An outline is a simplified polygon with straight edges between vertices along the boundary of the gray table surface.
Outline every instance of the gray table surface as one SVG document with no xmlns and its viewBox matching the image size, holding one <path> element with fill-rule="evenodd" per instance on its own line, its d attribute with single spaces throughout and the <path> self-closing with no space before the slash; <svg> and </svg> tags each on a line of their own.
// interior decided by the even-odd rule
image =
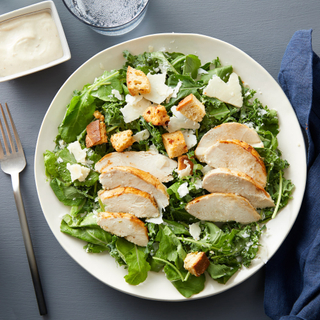
<svg viewBox="0 0 320 320">
<path fill-rule="evenodd" d="M 45 319 L 169 319 L 194 319 L 198 317 L 206 319 L 234 319 L 257 320 L 270 319 L 265 315 L 263 306 L 264 290 L 264 269 L 243 283 L 221 294 L 205 299 L 175 303 L 144 300 L 127 295 L 109 287 L 93 277 L 68 256 L 54 237 L 45 220 L 38 199 L 34 179 L 33 161 L 38 132 L 43 118 L 56 92 L 73 71 L 93 55 L 106 48 L 127 40 L 149 34 L 168 32 L 186 32 L 203 34 L 229 42 L 246 52 L 257 61 L 276 79 L 283 54 L 290 39 L 295 31 L 301 29 L 313 29 L 313 43 L 314 51 L 320 53 L 320 5 L 318 0 L 271 0 L 267 1 L 257 0 L 228 1 L 200 0 L 151 0 L 146 17 L 136 29 L 125 35 L 117 37 L 106 37 L 96 33 L 70 15 L 61 0 L 54 0 L 63 25 L 72 55 L 72 59 L 65 63 L 32 75 L 0 84 L 0 103 L 8 102 L 24 148 L 28 165 L 21 175 L 21 189 L 48 310 L 48 314 Z M 32 284 L 21 232 L 11 187 L 10 177 L 0 171 L 0 319 L 40 319 Z M 0 14 L 37 2 L 32 0 L 1 0 L 0 5 Z"/>
</svg>

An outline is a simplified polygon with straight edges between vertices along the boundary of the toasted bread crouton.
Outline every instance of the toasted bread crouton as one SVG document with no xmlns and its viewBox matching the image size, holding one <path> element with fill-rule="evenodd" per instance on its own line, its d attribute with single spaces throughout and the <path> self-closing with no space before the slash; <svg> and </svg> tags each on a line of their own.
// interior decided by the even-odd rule
<svg viewBox="0 0 320 320">
<path fill-rule="evenodd" d="M 205 106 L 192 94 L 190 94 L 182 100 L 179 103 L 176 109 L 176 110 L 181 112 L 184 116 L 193 121 L 197 122 L 201 122 L 206 113 L 205 110 Z"/>
<path fill-rule="evenodd" d="M 209 260 L 204 252 L 193 252 L 188 254 L 184 260 L 184 268 L 197 277 L 204 273 L 210 264 Z"/>
<path fill-rule="evenodd" d="M 105 120 L 104 115 L 102 115 L 100 111 L 96 110 L 93 114 L 95 118 L 101 120 L 99 121 L 104 121 Z"/>
<path fill-rule="evenodd" d="M 92 122 L 87 126 L 87 128 L 86 145 L 87 148 L 105 143 L 109 140 L 108 139 L 106 133 L 106 127 L 104 122 L 100 122 L 99 120 L 96 120 Z"/>
<path fill-rule="evenodd" d="M 157 107 L 152 106 L 148 107 L 143 114 L 143 116 L 146 121 L 151 123 L 156 126 L 166 126 L 170 120 L 170 119 L 164 106 L 160 105 L 156 106 Z"/>
<path fill-rule="evenodd" d="M 182 170 L 186 169 L 189 164 L 191 171 L 192 173 L 193 167 L 193 162 L 189 159 L 187 155 L 183 155 L 178 157 L 178 170 Z"/>
<path fill-rule="evenodd" d="M 130 130 L 126 130 L 112 135 L 110 139 L 112 145 L 117 152 L 121 152 L 131 146 L 135 141 L 133 137 L 132 136 L 133 132 Z"/>
<path fill-rule="evenodd" d="M 187 146 L 185 142 L 184 137 L 181 131 L 174 131 L 176 132 L 162 134 L 162 138 L 164 146 L 168 154 L 169 158 L 174 158 L 179 156 L 187 152 L 188 151 Z"/>
<path fill-rule="evenodd" d="M 151 86 L 149 80 L 142 70 L 137 70 L 129 66 L 128 65 L 127 74 L 127 85 L 129 92 L 132 96 L 135 96 L 139 94 L 146 94 L 150 92 L 151 90 Z"/>
<path fill-rule="evenodd" d="M 187 155 L 183 155 L 178 157 L 178 170 L 175 171 L 178 173 L 179 178 L 186 177 L 184 176 L 189 176 L 193 174 L 193 162 L 189 159 Z"/>
</svg>

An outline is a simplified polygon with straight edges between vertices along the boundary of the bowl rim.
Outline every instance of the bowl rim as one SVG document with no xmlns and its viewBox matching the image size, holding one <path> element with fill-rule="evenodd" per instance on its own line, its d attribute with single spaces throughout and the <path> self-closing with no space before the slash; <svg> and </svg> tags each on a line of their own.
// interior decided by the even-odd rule
<svg viewBox="0 0 320 320">
<path fill-rule="evenodd" d="M 146 2 L 142 10 L 135 16 L 130 20 L 125 23 L 116 26 L 110 27 L 103 27 L 94 25 L 89 23 L 83 19 L 81 17 L 74 14 L 66 3 L 66 1 L 64 0 L 62 0 L 65 6 L 72 15 L 77 18 L 77 19 L 90 27 L 95 28 L 101 30 L 117 30 L 122 28 L 120 27 L 123 27 L 131 23 L 144 13 L 147 8 L 148 5 L 150 0 L 146 0 Z"/>
</svg>

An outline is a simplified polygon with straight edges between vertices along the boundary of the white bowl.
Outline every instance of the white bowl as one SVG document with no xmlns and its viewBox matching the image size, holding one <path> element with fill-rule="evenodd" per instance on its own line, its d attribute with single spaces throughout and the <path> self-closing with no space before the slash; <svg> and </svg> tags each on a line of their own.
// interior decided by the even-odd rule
<svg viewBox="0 0 320 320">
<path fill-rule="evenodd" d="M 57 59 L 39 66 L 23 71 L 15 73 L 11 75 L 0 77 L 0 82 L 6 81 L 21 77 L 48 68 L 66 61 L 71 58 L 71 54 L 69 48 L 63 29 L 57 10 L 53 1 L 45 1 L 38 3 L 7 13 L 0 16 L 0 24 L 5 21 L 22 16 L 42 11 L 46 11 L 50 13 L 57 28 L 63 52 L 63 56 Z"/>
<path fill-rule="evenodd" d="M 304 141 L 298 121 L 289 101 L 278 84 L 266 70 L 244 52 L 228 43 L 206 36 L 194 34 L 179 34 L 171 33 L 151 35 L 128 41 L 109 48 L 95 55 L 76 70 L 62 86 L 53 100 L 44 118 L 39 134 L 36 148 L 34 168 L 37 191 L 42 209 L 48 224 L 53 233 L 61 245 L 71 257 L 90 273 L 104 283 L 123 292 L 142 298 L 166 301 L 186 301 L 211 296 L 225 291 L 242 282 L 251 276 L 257 271 L 272 257 L 286 237 L 292 227 L 300 208 L 304 192 L 306 180 L 306 162 Z M 284 157 L 291 165 L 286 171 L 286 178 L 292 180 L 296 187 L 292 198 L 286 207 L 281 210 L 276 218 L 267 223 L 267 232 L 262 239 L 263 248 L 259 254 L 260 258 L 255 260 L 249 268 L 243 268 L 239 271 L 224 285 L 216 282 L 208 277 L 203 291 L 189 299 L 183 297 L 166 278 L 164 272 L 150 272 L 146 281 L 138 286 L 132 286 L 125 282 L 124 277 L 128 272 L 122 267 L 118 267 L 114 259 L 106 253 L 96 254 L 87 254 L 83 248 L 85 242 L 60 232 L 61 215 L 69 213 L 70 208 L 63 205 L 55 196 L 48 182 L 45 172 L 43 155 L 46 150 L 51 150 L 55 147 L 54 140 L 58 132 L 58 127 L 62 120 L 66 111 L 66 107 L 71 100 L 74 90 L 81 90 L 85 84 L 91 83 L 106 70 L 120 69 L 125 62 L 122 52 L 127 49 L 133 54 L 138 54 L 149 50 L 151 45 L 155 51 L 163 50 L 198 55 L 203 63 L 207 62 L 219 57 L 223 65 L 233 65 L 235 71 L 251 88 L 260 92 L 259 99 L 263 105 L 267 105 L 269 108 L 277 110 L 280 122 L 279 147 Z"/>
</svg>

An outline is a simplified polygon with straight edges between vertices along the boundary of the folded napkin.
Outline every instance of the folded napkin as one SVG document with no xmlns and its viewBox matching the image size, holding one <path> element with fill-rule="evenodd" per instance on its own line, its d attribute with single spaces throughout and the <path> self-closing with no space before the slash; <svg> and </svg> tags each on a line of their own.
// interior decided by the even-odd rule
<svg viewBox="0 0 320 320">
<path fill-rule="evenodd" d="M 312 51 L 312 30 L 302 30 L 296 32 L 288 45 L 283 58 L 278 79 L 282 88 L 293 106 L 306 139 L 307 150 L 307 163 L 308 169 L 306 190 L 301 208 L 297 219 L 290 233 L 280 248 L 271 260 L 266 264 L 265 293 L 265 298 L 264 302 L 266 314 L 273 319 L 289 320 L 320 320 L 320 314 L 320 58 Z"/>
</svg>

